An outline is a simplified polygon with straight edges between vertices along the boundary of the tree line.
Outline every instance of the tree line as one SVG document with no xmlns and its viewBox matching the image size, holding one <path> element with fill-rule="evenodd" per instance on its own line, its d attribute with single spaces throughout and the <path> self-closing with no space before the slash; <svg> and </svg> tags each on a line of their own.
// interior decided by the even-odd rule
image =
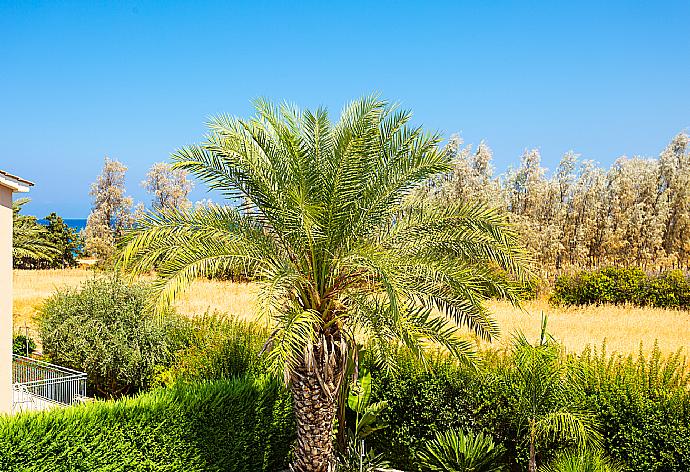
<svg viewBox="0 0 690 472">
<path fill-rule="evenodd" d="M 122 237 L 126 229 L 131 228 L 134 224 L 146 211 L 146 207 L 142 202 L 135 206 L 131 197 L 126 195 L 125 182 L 127 167 L 120 162 L 106 157 L 101 173 L 91 187 L 90 194 L 93 199 L 92 210 L 88 218 L 84 232 L 85 251 L 90 256 L 104 262 L 113 255 L 118 239 Z M 169 163 L 154 163 L 141 184 L 151 196 L 150 208 L 161 210 L 173 208 L 182 209 L 190 208 L 192 205 L 188 198 L 193 186 L 192 182 L 188 180 L 186 171 L 172 168 Z"/>
<path fill-rule="evenodd" d="M 521 157 L 520 165 L 500 175 L 494 175 L 491 148 L 483 141 L 475 148 L 464 144 L 459 135 L 453 135 L 444 149 L 454 160 L 454 170 L 429 180 L 417 193 L 415 197 L 425 199 L 435 205 L 446 205 L 457 201 L 480 202 L 506 211 L 524 242 L 531 250 L 543 275 L 548 276 L 562 271 L 609 266 L 636 266 L 649 271 L 680 268 L 686 270 L 690 267 L 690 156 L 688 133 L 678 133 L 657 158 L 620 157 L 607 169 L 572 152 L 564 154 L 554 172 L 549 175 L 542 165 L 540 152 L 536 149 L 527 150 Z"/>
<path fill-rule="evenodd" d="M 16 200 L 13 204 L 14 225 L 13 230 L 13 263 L 15 268 L 28 269 L 42 269 L 75 267 L 79 257 L 92 257 L 100 261 L 107 261 L 114 253 L 117 240 L 146 212 L 146 206 L 142 203 L 134 205 L 132 197 L 126 195 L 125 178 L 127 167 L 120 162 L 106 157 L 100 174 L 91 186 L 90 195 L 93 200 L 92 209 L 84 229 L 80 232 L 66 224 L 63 219 L 54 212 L 44 218 L 45 222 L 39 221 L 36 217 L 21 213 L 23 206 L 31 200 L 26 198 Z M 192 203 L 187 198 L 193 184 L 188 180 L 186 171 L 173 169 L 168 163 L 154 163 L 141 184 L 151 196 L 150 207 L 154 209 L 179 208 L 190 208 Z"/>
<path fill-rule="evenodd" d="M 690 153 L 688 133 L 678 133 L 657 158 L 620 157 L 607 169 L 590 160 L 585 160 L 572 151 L 565 153 L 552 173 L 543 168 L 539 149 L 526 150 L 520 158 L 520 164 L 499 175 L 495 175 L 492 150 L 483 140 L 476 148 L 465 144 L 459 135 L 452 135 L 443 151 L 451 156 L 454 163 L 452 171 L 434 177 L 419 188 L 414 197 L 442 206 L 460 202 L 479 202 L 506 212 L 524 243 L 532 252 L 542 275 L 547 277 L 566 271 L 614 266 L 637 267 L 650 271 L 679 268 L 690 269 Z M 91 187 L 93 205 L 83 235 L 83 249 L 87 255 L 106 261 L 113 253 L 116 242 L 146 210 L 143 204 L 134 205 L 132 198 L 126 195 L 125 182 L 126 166 L 119 161 L 105 158 L 103 170 Z M 151 195 L 150 207 L 154 209 L 188 209 L 193 206 L 188 198 L 192 185 L 185 171 L 164 163 L 155 163 L 141 184 Z"/>
</svg>

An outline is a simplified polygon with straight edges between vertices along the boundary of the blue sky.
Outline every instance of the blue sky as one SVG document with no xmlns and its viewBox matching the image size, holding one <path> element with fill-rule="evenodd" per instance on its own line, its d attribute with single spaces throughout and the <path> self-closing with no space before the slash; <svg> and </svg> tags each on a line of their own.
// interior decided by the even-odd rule
<svg viewBox="0 0 690 472">
<path fill-rule="evenodd" d="M 175 148 L 201 139 L 207 117 L 220 111 L 246 117 L 251 111 L 251 99 L 261 96 L 292 101 L 303 107 L 326 105 L 335 116 L 345 102 L 373 90 L 414 110 L 416 122 L 447 135 L 458 131 L 471 144 L 485 138 L 493 149 L 498 171 L 517 163 L 524 148 L 539 147 L 546 166 L 552 168 L 564 152 L 571 150 L 609 166 L 620 154 L 655 156 L 678 131 L 690 129 L 690 1 L 471 2 L 260 2 L 0 2 L 0 168 L 36 181 L 28 212 L 42 216 L 53 210 L 66 217 L 86 217 L 90 206 L 88 190 L 106 155 L 128 164 L 128 191 L 138 201 L 146 198 L 139 184 L 152 163 L 165 160 Z M 203 187 L 198 186 L 192 199 L 206 198 Z"/>
</svg>

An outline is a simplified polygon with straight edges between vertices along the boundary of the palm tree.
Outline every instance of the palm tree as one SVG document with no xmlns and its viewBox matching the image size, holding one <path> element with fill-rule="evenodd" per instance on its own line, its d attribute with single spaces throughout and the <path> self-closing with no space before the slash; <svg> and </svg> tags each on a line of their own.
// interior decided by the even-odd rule
<svg viewBox="0 0 690 472">
<path fill-rule="evenodd" d="M 14 201 L 12 205 L 13 213 L 13 258 L 15 262 L 22 259 L 39 260 L 48 260 L 58 255 L 59 251 L 55 244 L 48 239 L 48 233 L 45 227 L 37 223 L 36 218 L 31 216 L 19 215 L 23 206 L 31 200 L 27 198 L 22 198 Z"/>
<path fill-rule="evenodd" d="M 576 403 L 580 395 L 576 379 L 570 377 L 572 373 L 561 359 L 559 346 L 546 330 L 547 318 L 542 315 L 542 326 L 540 338 L 536 344 L 531 344 L 522 332 L 516 335 L 513 346 L 514 368 L 508 377 L 508 387 L 513 397 L 517 399 L 521 425 L 520 429 L 526 433 L 529 449 L 529 472 L 537 472 L 537 443 L 549 440 L 565 440 L 572 441 L 582 449 L 588 446 L 599 446 L 600 437 L 594 417 L 590 412 L 580 409 Z"/>
<path fill-rule="evenodd" d="M 489 340 L 497 335 L 497 325 L 481 302 L 496 293 L 516 301 L 518 292 L 505 273 L 522 280 L 526 277 L 526 257 L 501 213 L 478 206 L 456 205 L 438 209 L 405 199 L 416 185 L 436 174 L 451 170 L 451 155 L 438 149 L 439 137 L 408 125 L 411 114 L 372 96 L 346 105 L 337 123 L 331 124 L 326 110 L 302 111 L 290 105 L 276 106 L 262 99 L 256 102 L 257 115 L 248 121 L 223 115 L 211 119 L 204 143 L 180 149 L 171 156 L 176 168 L 186 170 L 238 206 L 207 205 L 193 210 L 167 209 L 145 215 L 125 240 L 121 265 L 136 274 L 156 268 L 156 308 L 162 308 L 197 277 L 238 270 L 252 276 L 259 283 L 258 310 L 276 324 L 267 346 L 268 355 L 283 372 L 293 395 L 298 437 L 292 470 L 303 472 L 333 471 L 335 457 L 332 432 L 345 366 L 355 344 L 354 334 L 369 336 L 381 363 L 393 362 L 392 347 L 399 342 L 421 357 L 427 344 L 441 345 L 459 359 L 473 355 L 473 342 L 461 339 L 461 324 L 471 329 L 478 337 Z"/>
</svg>

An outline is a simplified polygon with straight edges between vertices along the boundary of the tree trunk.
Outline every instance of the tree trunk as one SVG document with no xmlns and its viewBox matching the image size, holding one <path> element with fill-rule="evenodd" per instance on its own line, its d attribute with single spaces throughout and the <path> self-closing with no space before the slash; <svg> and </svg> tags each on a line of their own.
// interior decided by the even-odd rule
<svg viewBox="0 0 690 472">
<path fill-rule="evenodd" d="M 295 472 L 331 472 L 335 470 L 335 454 L 333 440 L 333 425 L 337 407 L 336 399 L 329 399 L 320 384 L 316 373 L 310 372 L 306 368 L 297 371 L 291 385 L 297 428 L 297 442 L 294 460 L 290 469 Z"/>
<path fill-rule="evenodd" d="M 348 344 L 338 331 L 317 335 L 317 342 L 306 348 L 300 363 L 291 373 L 291 390 L 297 426 L 297 442 L 294 460 L 290 469 L 295 472 L 334 472 L 336 465 L 333 431 L 334 422 L 339 397 L 348 359 Z"/>
<path fill-rule="evenodd" d="M 536 472 L 537 470 L 536 457 L 536 453 L 534 443 L 534 441 L 530 441 L 530 452 L 529 465 L 529 469 L 528 467 L 529 472 Z"/>
</svg>

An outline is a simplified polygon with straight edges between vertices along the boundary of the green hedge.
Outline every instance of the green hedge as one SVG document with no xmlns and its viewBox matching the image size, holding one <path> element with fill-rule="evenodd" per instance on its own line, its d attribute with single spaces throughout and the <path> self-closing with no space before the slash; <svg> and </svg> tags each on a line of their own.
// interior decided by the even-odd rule
<svg viewBox="0 0 690 472">
<path fill-rule="evenodd" d="M 556 281 L 551 300 L 554 304 L 576 305 L 610 303 L 615 304 L 631 303 L 642 306 L 649 306 L 686 309 L 690 308 L 690 278 L 686 277 L 681 270 L 668 271 L 657 275 L 648 275 L 639 268 L 616 268 L 612 267 L 593 271 L 584 271 L 571 275 L 561 275 Z"/>
<path fill-rule="evenodd" d="M 429 373 L 414 362 L 404 361 L 396 372 L 374 371 L 374 401 L 386 400 L 389 406 L 381 418 L 390 426 L 371 435 L 369 442 L 377 452 L 382 452 L 395 467 L 409 471 L 421 471 L 415 456 L 437 432 L 453 428 L 487 433 L 507 447 L 507 459 L 510 470 L 519 471 L 527 462 L 527 446 L 517 434 L 517 402 L 505 388 L 505 373 L 511 368 L 504 357 L 493 353 L 480 368 L 458 366 L 448 363 L 437 363 Z M 579 374 L 584 392 L 581 406 L 595 413 L 603 435 L 605 453 L 627 464 L 624 470 L 632 472 L 690 472 L 690 377 L 685 359 L 677 356 L 664 359 L 656 348 L 650 356 L 624 358 L 589 352 L 565 359 Z M 546 463 L 559 453 L 560 444 L 551 444 L 539 449 L 541 463 Z"/>
<path fill-rule="evenodd" d="M 294 428 L 288 393 L 275 381 L 243 379 L 197 384 L 182 384 L 118 401 L 99 402 L 42 413 L 25 413 L 13 418 L 0 418 L 0 470 L 29 472 L 162 471 L 168 472 L 221 471 L 241 472 L 275 471 L 285 468 L 294 437 Z"/>
</svg>

